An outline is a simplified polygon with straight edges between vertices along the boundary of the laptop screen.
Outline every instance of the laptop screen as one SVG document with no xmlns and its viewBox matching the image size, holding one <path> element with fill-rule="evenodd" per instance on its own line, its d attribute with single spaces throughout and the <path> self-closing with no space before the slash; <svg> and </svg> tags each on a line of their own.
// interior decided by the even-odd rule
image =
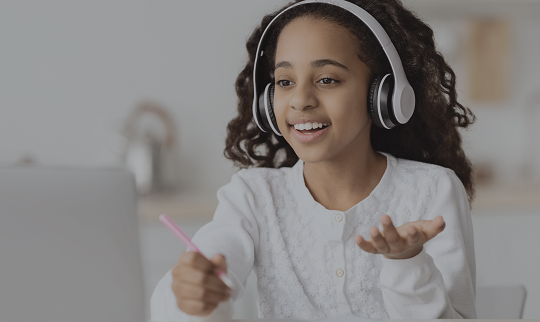
<svg viewBox="0 0 540 322">
<path fill-rule="evenodd" d="M 139 250 L 135 186 L 131 174 L 124 170 L 103 170 L 68 168 L 28 167 L 7 167 L 0 170 L 0 321 L 11 321 L 69 322 L 78 321 L 144 321 L 145 313 L 142 266 Z"/>
</svg>

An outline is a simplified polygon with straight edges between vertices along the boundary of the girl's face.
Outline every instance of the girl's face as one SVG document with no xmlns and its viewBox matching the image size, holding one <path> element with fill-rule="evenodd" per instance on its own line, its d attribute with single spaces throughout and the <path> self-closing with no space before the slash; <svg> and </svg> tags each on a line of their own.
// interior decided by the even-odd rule
<svg viewBox="0 0 540 322">
<path fill-rule="evenodd" d="M 279 37 L 276 52 L 274 110 L 279 128 L 283 136 L 302 160 L 309 163 L 314 163 L 344 157 L 351 153 L 363 151 L 370 145 L 370 134 L 371 120 L 367 111 L 367 96 L 369 88 L 370 69 L 357 57 L 358 41 L 347 29 L 325 20 L 302 17 L 292 21 L 284 28 Z"/>
</svg>

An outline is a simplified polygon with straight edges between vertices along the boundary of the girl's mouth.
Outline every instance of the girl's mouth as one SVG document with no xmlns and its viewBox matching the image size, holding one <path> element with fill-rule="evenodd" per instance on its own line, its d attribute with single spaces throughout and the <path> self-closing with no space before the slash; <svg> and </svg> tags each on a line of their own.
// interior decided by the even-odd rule
<svg viewBox="0 0 540 322">
<path fill-rule="evenodd" d="M 290 126 L 294 137 L 299 141 L 303 143 L 310 143 L 320 138 L 326 134 L 331 125 L 327 123 L 320 123 L 316 125 L 308 123 L 306 127 L 304 124 L 298 124 Z"/>
</svg>

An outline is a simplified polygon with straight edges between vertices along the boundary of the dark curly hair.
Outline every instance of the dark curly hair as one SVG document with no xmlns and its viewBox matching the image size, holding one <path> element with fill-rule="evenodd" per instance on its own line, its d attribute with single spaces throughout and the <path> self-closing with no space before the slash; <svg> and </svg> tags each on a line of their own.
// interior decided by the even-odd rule
<svg viewBox="0 0 540 322">
<path fill-rule="evenodd" d="M 470 204 L 474 198 L 474 184 L 472 174 L 472 165 L 462 149 L 462 139 L 457 127 L 466 128 L 475 122 L 476 117 L 469 109 L 457 102 L 457 95 L 455 87 L 456 79 L 455 74 L 435 46 L 433 30 L 412 12 L 403 6 L 400 0 L 346 0 L 361 7 L 373 16 L 384 28 L 399 53 L 407 78 L 415 92 L 416 100 L 415 110 L 409 122 L 389 130 L 383 129 L 376 126 L 371 127 L 370 138 L 373 150 L 386 152 L 396 157 L 439 165 L 453 170 L 464 185 Z M 275 168 L 293 166 L 299 158 L 285 139 L 270 132 L 262 132 L 255 124 L 252 111 L 253 93 L 253 68 L 257 47 L 263 32 L 274 17 L 287 7 L 302 0 L 296 0 L 279 10 L 264 17 L 261 23 L 250 36 L 246 43 L 249 59 L 245 67 L 237 77 L 235 86 L 238 98 L 238 114 L 227 126 L 226 147 L 223 154 L 239 168 L 247 168 L 252 166 Z M 308 4 L 288 10 L 274 23 L 270 32 L 265 52 L 271 61 L 267 61 L 263 84 L 273 82 L 273 70 L 277 40 L 284 27 L 293 20 L 299 17 L 307 17 L 327 20 L 344 27 L 359 39 L 358 57 L 371 69 L 372 77 L 392 72 L 389 62 L 378 41 L 366 25 L 360 22 L 358 18 L 349 12 L 335 6 L 326 4 Z"/>
</svg>

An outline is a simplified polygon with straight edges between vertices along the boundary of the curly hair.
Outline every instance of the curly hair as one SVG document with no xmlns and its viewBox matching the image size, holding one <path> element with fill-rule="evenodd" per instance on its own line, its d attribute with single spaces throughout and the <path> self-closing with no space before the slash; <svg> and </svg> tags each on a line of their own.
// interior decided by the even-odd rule
<svg viewBox="0 0 540 322">
<path fill-rule="evenodd" d="M 464 186 L 471 204 L 474 197 L 473 167 L 462 148 L 462 139 L 457 127 L 466 128 L 477 120 L 475 115 L 466 107 L 457 102 L 456 77 L 454 72 L 436 48 L 432 29 L 412 12 L 403 6 L 400 0 L 346 0 L 361 7 L 373 16 L 384 28 L 399 53 L 407 78 L 415 92 L 416 101 L 415 110 L 409 122 L 389 130 L 373 126 L 369 134 L 373 150 L 389 153 L 395 157 L 439 165 L 453 170 Z M 276 168 L 293 166 L 299 158 L 285 139 L 270 132 L 262 132 L 255 124 L 252 111 L 253 93 L 253 68 L 257 47 L 263 32 L 275 16 L 288 7 L 303 0 L 296 0 L 273 13 L 265 16 L 260 24 L 253 32 L 247 41 L 248 62 L 238 76 L 235 85 L 238 98 L 238 115 L 230 121 L 227 127 L 226 147 L 223 154 L 239 168 L 260 167 Z M 372 77 L 392 72 L 389 62 L 377 39 L 365 24 L 361 23 L 358 18 L 351 13 L 335 6 L 326 4 L 310 4 L 293 8 L 284 13 L 272 25 L 265 50 L 269 58 L 266 64 L 266 73 L 262 76 L 265 84 L 273 81 L 273 67 L 278 37 L 285 26 L 296 18 L 303 17 L 325 19 L 349 30 L 359 40 L 358 56 L 371 70 Z"/>
</svg>

